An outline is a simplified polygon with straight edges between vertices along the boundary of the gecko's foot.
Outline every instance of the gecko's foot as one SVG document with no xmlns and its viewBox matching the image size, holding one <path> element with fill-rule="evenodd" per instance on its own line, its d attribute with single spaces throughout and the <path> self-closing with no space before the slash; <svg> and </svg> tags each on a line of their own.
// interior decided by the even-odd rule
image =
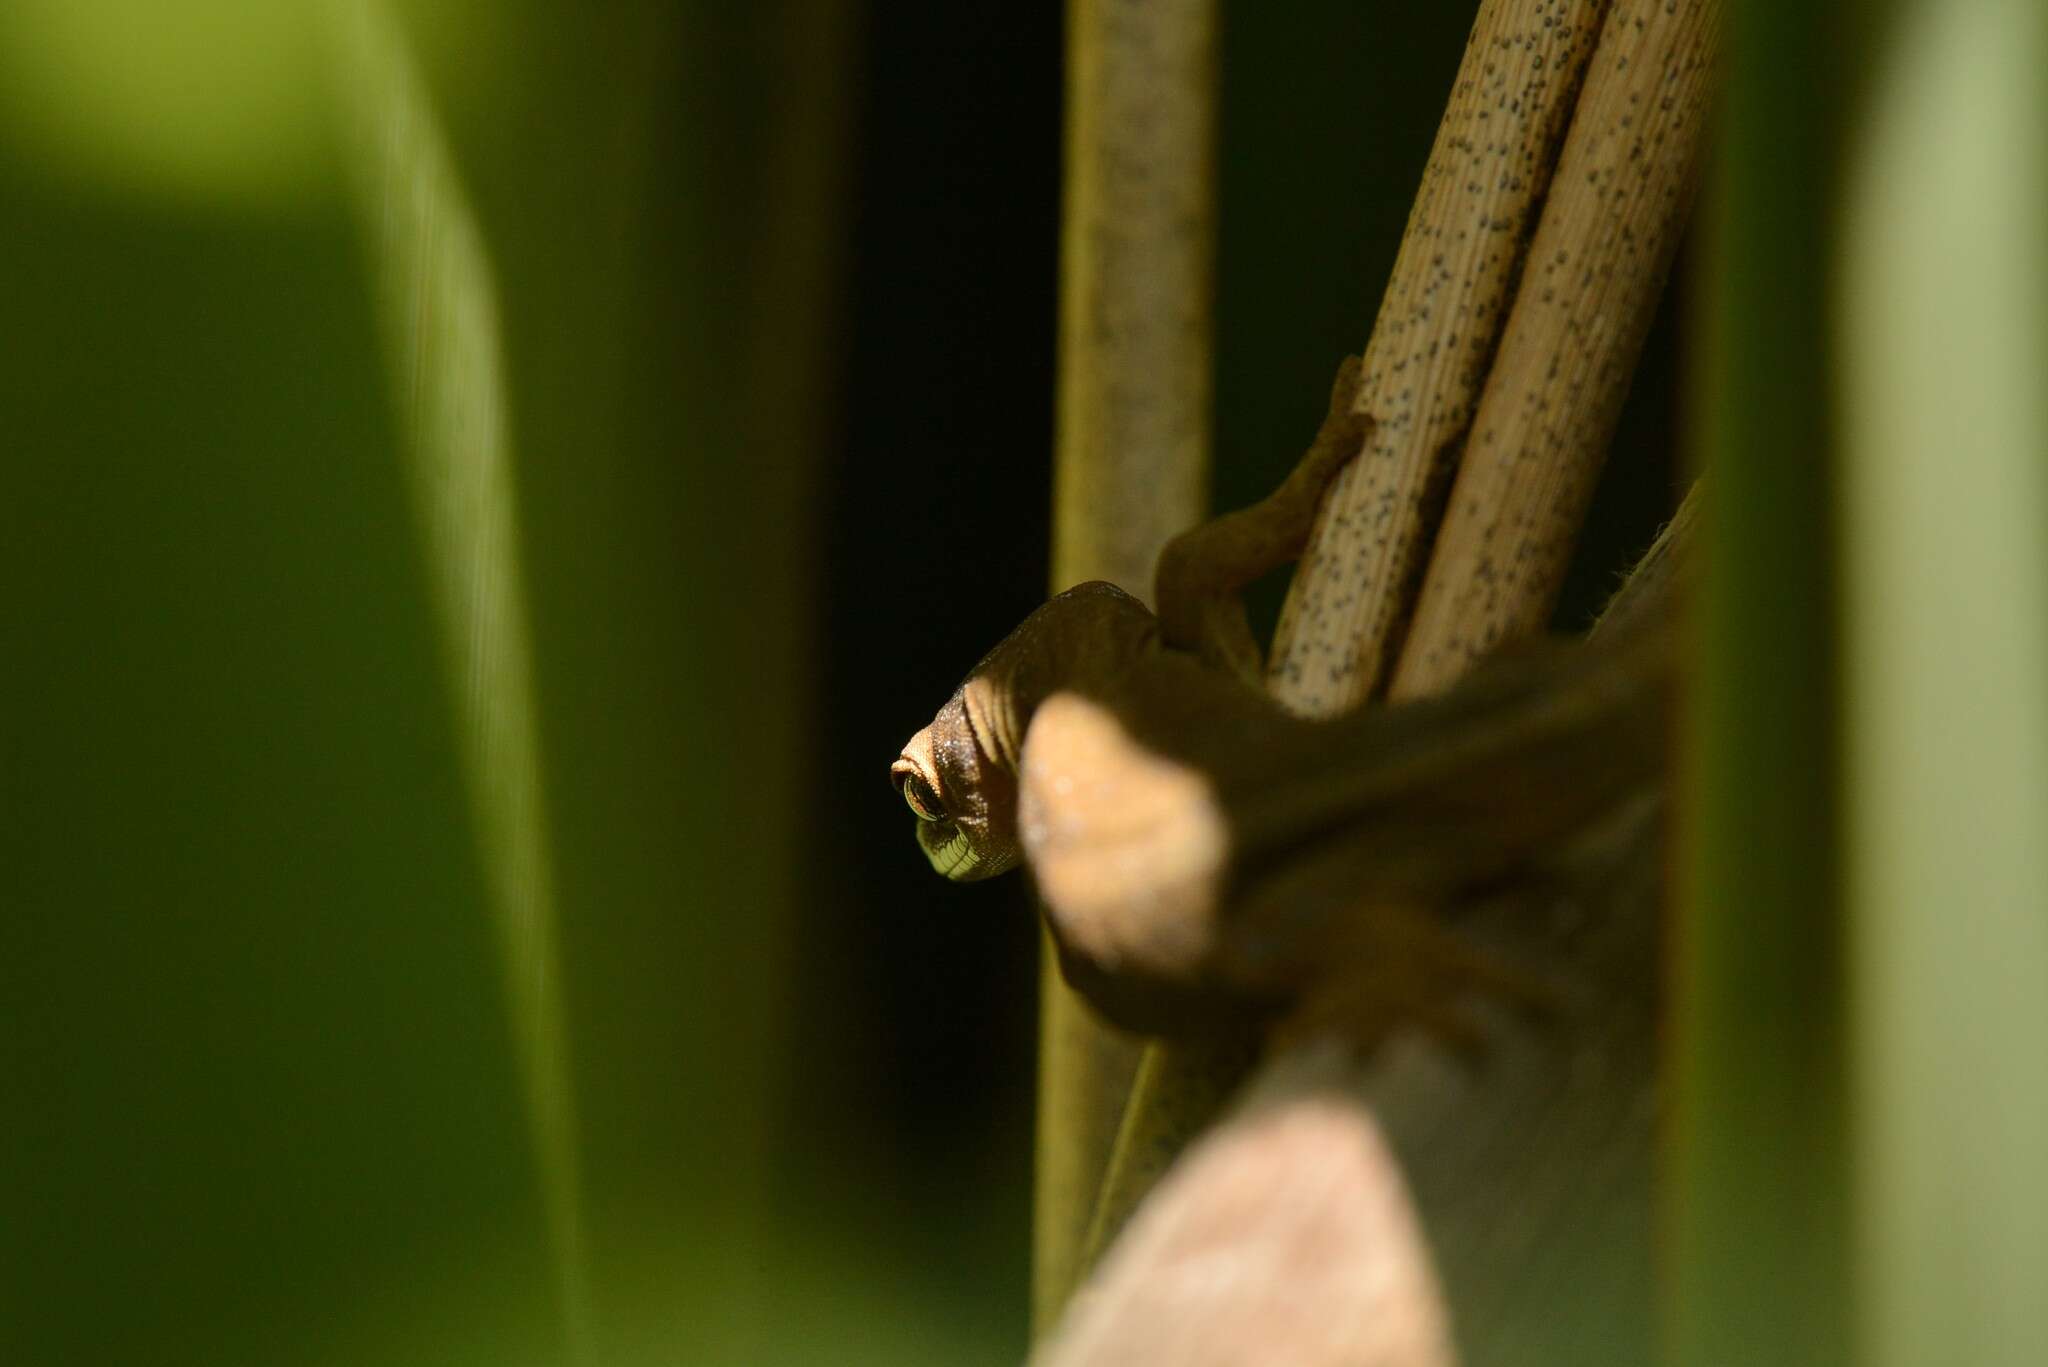
<svg viewBox="0 0 2048 1367">
<path fill-rule="evenodd" d="M 1524 1017 L 1554 1017 L 1563 1009 L 1563 996 L 1555 986 L 1476 945 L 1425 911 L 1386 906 L 1361 917 L 1344 951 L 1332 956 L 1330 969 L 1302 993 L 1293 1010 L 1273 1030 L 1278 1044 L 1315 1035 L 1336 1035 L 1365 1053 L 1404 1028 L 1419 1028 L 1467 1064 L 1477 1064 L 1486 1054 L 1488 1035 L 1475 1007 L 1482 1002 L 1505 1007 Z"/>
<path fill-rule="evenodd" d="M 1162 549 L 1155 571 L 1155 594 L 1163 640 L 1176 649 L 1187 650 L 1257 687 L 1263 679 L 1263 660 L 1238 594 L 1248 585 L 1300 556 L 1312 532 L 1319 503 L 1331 483 L 1362 448 L 1369 421 L 1355 410 L 1362 381 L 1362 362 L 1349 356 L 1339 365 L 1326 415 L 1308 451 L 1280 487 L 1258 504 L 1233 512 L 1176 536 Z"/>
<path fill-rule="evenodd" d="M 1283 486 L 1291 497 L 1308 501 L 1311 509 L 1343 466 L 1359 454 L 1369 421 L 1355 410 L 1363 380 L 1362 357 L 1348 356 L 1341 361 L 1333 381 L 1329 406 L 1311 446 Z"/>
</svg>

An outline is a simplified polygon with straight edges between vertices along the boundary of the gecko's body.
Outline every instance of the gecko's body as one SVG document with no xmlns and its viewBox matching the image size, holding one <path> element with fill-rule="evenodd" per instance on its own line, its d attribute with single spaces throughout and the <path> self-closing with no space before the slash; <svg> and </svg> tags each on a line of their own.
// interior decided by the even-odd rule
<svg viewBox="0 0 2048 1367">
<path fill-rule="evenodd" d="M 1643 611 L 1591 643 L 1540 643 L 1479 667 L 1465 684 L 1433 700 L 1316 722 L 1288 715 L 1255 686 L 1257 657 L 1234 592 L 1299 549 L 1324 484 L 1358 446 L 1348 401 L 1356 363 L 1346 363 L 1322 433 L 1293 478 L 1267 502 L 1184 536 L 1161 557 L 1158 616 L 1108 583 L 1081 584 L 1041 606 L 977 666 L 932 721 L 905 746 L 891 773 L 920 819 L 918 838 L 937 871 L 956 880 L 986 877 L 1029 863 L 1069 980 L 1112 1020 L 1144 1031 L 1181 1031 L 1248 1011 L 1271 1010 L 1307 990 L 1345 991 L 1385 1016 L 1435 1018 L 1460 985 L 1516 988 L 1437 920 L 1435 910 L 1528 864 L 1652 781 L 1661 768 L 1672 671 L 1668 613 Z"/>
</svg>

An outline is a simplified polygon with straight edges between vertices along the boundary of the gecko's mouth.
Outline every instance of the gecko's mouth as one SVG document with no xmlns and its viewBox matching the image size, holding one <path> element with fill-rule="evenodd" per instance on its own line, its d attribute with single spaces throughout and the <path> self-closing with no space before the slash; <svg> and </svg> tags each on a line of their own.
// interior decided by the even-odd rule
<svg viewBox="0 0 2048 1367">
<path fill-rule="evenodd" d="M 973 878 L 979 859 L 965 833 L 954 822 L 918 823 L 917 835 L 920 845 L 936 872 L 950 880 L 967 881 Z"/>
</svg>

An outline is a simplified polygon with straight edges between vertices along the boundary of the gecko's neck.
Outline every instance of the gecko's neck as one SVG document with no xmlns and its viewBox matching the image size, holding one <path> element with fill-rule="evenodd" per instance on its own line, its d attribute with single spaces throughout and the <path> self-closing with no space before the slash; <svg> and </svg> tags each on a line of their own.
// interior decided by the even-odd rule
<svg viewBox="0 0 2048 1367">
<path fill-rule="evenodd" d="M 1090 581 L 1060 593 L 1032 613 L 974 669 L 961 688 L 961 700 L 983 753 L 1014 775 L 1028 728 L 1039 704 L 1056 692 L 1073 691 L 1094 695 L 1114 687 L 1137 656 L 1158 648 L 1157 620 L 1136 598 L 1105 581 Z"/>
</svg>

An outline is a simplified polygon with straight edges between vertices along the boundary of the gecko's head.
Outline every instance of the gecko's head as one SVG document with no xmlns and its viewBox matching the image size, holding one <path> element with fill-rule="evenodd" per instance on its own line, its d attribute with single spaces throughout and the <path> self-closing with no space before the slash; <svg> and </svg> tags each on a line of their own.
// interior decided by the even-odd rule
<svg viewBox="0 0 2048 1367">
<path fill-rule="evenodd" d="M 1039 607 L 978 663 L 927 727 L 911 738 L 891 767 L 890 778 L 918 819 L 918 842 L 937 872 L 954 881 L 976 881 L 1006 872 L 1020 862 L 1017 771 L 1027 725 L 1037 704 L 1056 689 L 1087 689 L 1101 677 L 1119 675 L 1133 652 L 1149 648 L 1157 634 L 1152 616 L 1136 599 L 1107 583 L 1094 581 L 1068 589 Z"/>
<path fill-rule="evenodd" d="M 1016 814 L 1017 786 L 1014 771 L 997 757 L 985 726 L 976 725 L 980 715 L 978 679 L 969 679 L 939 711 L 931 724 L 913 735 L 891 767 L 890 778 L 918 820 L 916 837 L 937 873 L 956 881 L 974 881 L 1006 872 L 1021 860 Z"/>
</svg>

